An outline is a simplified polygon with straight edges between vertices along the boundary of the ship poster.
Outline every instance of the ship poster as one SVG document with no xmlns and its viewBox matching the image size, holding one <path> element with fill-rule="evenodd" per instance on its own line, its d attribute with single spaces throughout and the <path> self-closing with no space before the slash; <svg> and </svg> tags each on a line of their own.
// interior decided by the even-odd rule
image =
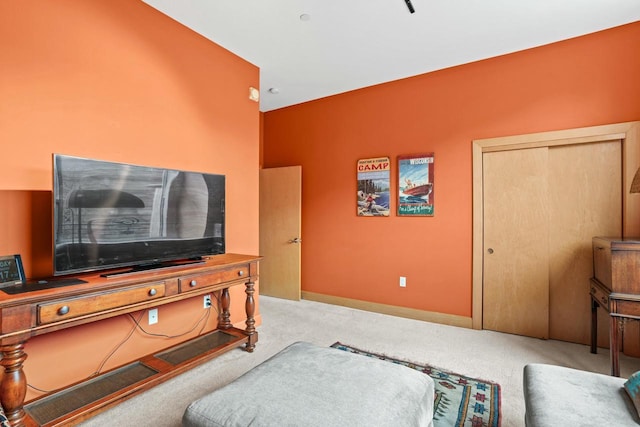
<svg viewBox="0 0 640 427">
<path fill-rule="evenodd" d="M 398 156 L 398 216 L 434 216 L 434 153 L 418 155 L 402 156 Z"/>
<path fill-rule="evenodd" d="M 390 176 L 391 166 L 389 157 L 378 157 L 380 158 L 360 159 L 357 163 L 357 216 L 377 216 L 388 217 L 390 210 Z"/>
</svg>

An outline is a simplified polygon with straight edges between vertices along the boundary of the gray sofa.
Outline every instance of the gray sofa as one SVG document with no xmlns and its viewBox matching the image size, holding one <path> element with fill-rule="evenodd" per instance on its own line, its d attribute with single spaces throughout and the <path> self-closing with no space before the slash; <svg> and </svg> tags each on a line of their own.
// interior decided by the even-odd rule
<svg viewBox="0 0 640 427">
<path fill-rule="evenodd" d="M 525 366 L 524 371 L 525 425 L 529 427 L 586 426 L 600 427 L 605 426 L 638 426 L 640 422 L 635 408 L 623 385 L 627 379 L 558 366 L 542 364 L 530 364 Z"/>
<path fill-rule="evenodd" d="M 433 427 L 434 382 L 429 376 L 410 368 L 371 357 L 355 354 L 329 347 L 319 347 L 303 341 L 291 345 L 229 384 L 191 403 L 185 412 L 182 420 L 185 427 L 271 427 L 275 426 L 336 427 L 360 426 Z"/>
</svg>

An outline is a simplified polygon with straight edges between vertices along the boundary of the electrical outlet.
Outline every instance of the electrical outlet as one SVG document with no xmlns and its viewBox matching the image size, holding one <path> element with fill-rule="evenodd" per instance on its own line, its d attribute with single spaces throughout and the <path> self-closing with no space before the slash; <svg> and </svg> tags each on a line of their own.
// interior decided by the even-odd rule
<svg viewBox="0 0 640 427">
<path fill-rule="evenodd" d="M 148 312 L 148 324 L 151 325 L 158 323 L 158 309 L 156 308 L 152 309 L 151 308 Z"/>
<path fill-rule="evenodd" d="M 206 308 L 211 308 L 212 304 L 211 295 L 209 294 L 207 295 L 205 295 L 203 299 L 203 307 Z"/>
<path fill-rule="evenodd" d="M 406 277 L 402 276 L 400 276 L 399 282 L 399 286 L 402 287 L 406 287 Z"/>
</svg>

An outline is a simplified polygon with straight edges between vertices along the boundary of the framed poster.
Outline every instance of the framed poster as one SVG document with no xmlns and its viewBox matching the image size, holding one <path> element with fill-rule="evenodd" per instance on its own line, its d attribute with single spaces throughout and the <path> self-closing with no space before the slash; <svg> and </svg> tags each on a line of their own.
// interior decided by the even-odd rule
<svg viewBox="0 0 640 427">
<path fill-rule="evenodd" d="M 434 216 L 434 153 L 428 153 L 426 154 L 398 156 L 398 216 Z"/>
<path fill-rule="evenodd" d="M 361 159 L 357 163 L 357 216 L 389 216 L 390 186 L 390 159 L 386 157 Z"/>
</svg>

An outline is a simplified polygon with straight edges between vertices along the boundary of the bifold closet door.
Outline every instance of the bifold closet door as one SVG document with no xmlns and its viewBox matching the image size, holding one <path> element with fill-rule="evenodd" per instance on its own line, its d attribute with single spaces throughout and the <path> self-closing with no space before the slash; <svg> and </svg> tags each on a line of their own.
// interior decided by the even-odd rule
<svg viewBox="0 0 640 427">
<path fill-rule="evenodd" d="M 549 299 L 548 273 L 549 269 L 548 244 L 548 148 L 542 148 L 492 152 L 483 154 L 484 245 L 483 328 L 497 331 L 548 339 Z"/>
<path fill-rule="evenodd" d="M 483 328 L 534 337 L 558 339 L 578 343 L 588 343 L 590 320 L 589 279 L 592 275 L 592 259 L 591 238 L 597 235 L 620 235 L 622 228 L 621 141 L 586 143 L 484 153 L 483 158 L 484 223 L 483 292 Z M 606 316 L 600 313 L 600 345 L 607 345 Z"/>
</svg>

